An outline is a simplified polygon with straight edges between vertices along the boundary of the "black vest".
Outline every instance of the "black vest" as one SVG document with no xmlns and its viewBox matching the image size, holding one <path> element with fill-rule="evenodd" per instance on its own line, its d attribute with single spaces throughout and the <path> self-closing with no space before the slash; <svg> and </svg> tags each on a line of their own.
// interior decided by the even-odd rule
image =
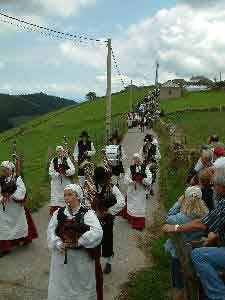
<svg viewBox="0 0 225 300">
<path fill-rule="evenodd" d="M 85 225 L 84 220 L 84 216 L 88 211 L 88 209 L 83 207 L 80 207 L 79 212 L 73 217 L 72 222 L 73 223 L 72 225 L 74 228 L 74 230 L 82 235 L 85 232 L 90 229 L 90 227 Z M 65 211 L 65 207 L 59 209 L 57 217 L 58 224 L 55 232 L 57 236 L 60 236 L 61 238 L 60 234 L 62 227 L 65 226 L 65 225 L 67 221 L 67 217 L 64 212 Z M 84 228 L 86 229 L 84 232 Z"/>
<path fill-rule="evenodd" d="M 59 165 L 62 165 L 66 171 L 67 170 L 70 169 L 69 164 L 68 166 L 67 158 L 65 157 L 63 157 L 61 164 L 58 163 L 59 159 L 60 158 L 56 157 L 53 159 L 54 170 L 57 172 L 59 172 Z"/>
<path fill-rule="evenodd" d="M 139 175 L 143 177 L 143 178 L 147 178 L 146 171 L 146 167 L 143 163 L 141 166 L 141 168 L 140 172 L 137 172 L 136 169 L 136 165 L 131 165 L 130 168 L 131 173 L 132 177 L 136 175 Z"/>
<path fill-rule="evenodd" d="M 147 145 L 146 144 L 143 148 L 143 152 L 146 160 L 149 161 L 154 162 L 155 160 L 155 158 L 157 150 L 157 146 L 153 144 L 151 144 L 150 147 Z"/>
<path fill-rule="evenodd" d="M 82 140 L 78 142 L 78 151 L 79 149 L 78 160 L 79 162 L 83 162 L 81 160 L 83 156 L 86 151 L 91 151 L 91 143 L 92 145 L 91 141 L 87 141 L 85 145 Z"/>
</svg>

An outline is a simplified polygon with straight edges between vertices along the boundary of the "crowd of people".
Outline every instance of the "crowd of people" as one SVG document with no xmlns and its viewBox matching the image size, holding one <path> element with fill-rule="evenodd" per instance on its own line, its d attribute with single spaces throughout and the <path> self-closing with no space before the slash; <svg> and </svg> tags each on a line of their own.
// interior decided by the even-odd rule
<svg viewBox="0 0 225 300">
<path fill-rule="evenodd" d="M 83 131 L 79 137 L 79 141 L 74 144 L 74 150 L 71 154 L 66 144 L 57 146 L 55 155 L 51 158 L 49 166 L 49 173 L 51 194 L 49 204 L 49 223 L 47 231 L 47 238 L 48 246 L 51 252 L 51 261 L 48 292 L 48 300 L 70 299 L 79 300 L 103 300 L 103 284 L 104 276 L 112 272 L 113 258 L 115 254 L 114 239 L 115 218 L 124 217 L 134 230 L 143 231 L 146 225 L 146 203 L 153 193 L 153 186 L 155 182 L 160 156 L 160 150 L 158 140 L 152 135 L 147 133 L 138 153 L 134 153 L 127 171 L 123 165 L 126 157 L 121 138 L 118 133 L 113 134 L 107 145 L 101 150 L 102 162 L 98 165 L 94 165 L 93 158 L 96 153 L 96 148 L 87 131 Z M 3 175 L 0 179 L 0 203 L 2 207 L 0 214 L 0 257 L 7 255 L 17 247 L 23 246 L 28 244 L 38 237 L 37 229 L 27 206 L 28 197 L 25 184 L 20 172 L 20 159 L 15 157 L 15 162 L 5 161 L 1 164 L 1 171 Z M 143 112 L 146 116 L 151 98 L 147 97 L 149 101 L 145 100 Z"/>
<path fill-rule="evenodd" d="M 225 270 L 225 145 L 219 141 L 219 136 L 215 134 L 210 137 L 206 144 L 200 147 L 199 159 L 194 164 L 187 177 L 187 184 L 183 195 L 178 195 L 178 200 L 168 213 L 166 217 L 166 225 L 164 225 L 163 230 L 166 234 L 170 234 L 171 238 L 166 243 L 165 248 L 171 255 L 172 260 L 171 267 L 172 283 L 175 293 L 175 300 L 181 300 L 186 299 L 184 293 L 185 284 L 188 279 L 188 274 L 184 274 L 182 268 L 182 264 L 177 253 L 172 237 L 175 234 L 180 233 L 184 242 L 184 247 L 187 242 L 192 247 L 191 258 L 194 268 L 202 286 L 199 292 L 199 299 L 218 300 L 225 300 L 225 283 L 223 274 Z"/>
<path fill-rule="evenodd" d="M 145 128 L 151 129 L 153 126 L 154 122 L 158 120 L 160 115 L 160 104 L 159 100 L 160 90 L 161 89 L 157 88 L 152 91 L 147 96 L 146 95 L 142 101 L 139 101 L 134 112 L 129 112 L 128 115 L 127 120 L 128 128 L 132 128 L 138 126 L 139 126 L 142 132 L 144 132 Z"/>
</svg>

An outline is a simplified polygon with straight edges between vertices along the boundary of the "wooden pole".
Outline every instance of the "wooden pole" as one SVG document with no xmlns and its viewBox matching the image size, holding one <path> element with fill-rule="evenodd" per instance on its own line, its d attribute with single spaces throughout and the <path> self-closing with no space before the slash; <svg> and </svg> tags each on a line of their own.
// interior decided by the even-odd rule
<svg viewBox="0 0 225 300">
<path fill-rule="evenodd" d="M 133 82 L 131 79 L 130 92 L 130 96 L 129 107 L 129 111 L 132 112 L 133 110 Z"/>
<path fill-rule="evenodd" d="M 107 66 L 107 85 L 106 104 L 106 142 L 107 142 L 111 135 L 112 119 L 112 109 L 111 92 L 112 80 L 111 76 L 112 72 L 111 67 L 112 69 L 112 52 L 111 43 L 111 39 L 108 39 L 108 47 Z"/>
</svg>

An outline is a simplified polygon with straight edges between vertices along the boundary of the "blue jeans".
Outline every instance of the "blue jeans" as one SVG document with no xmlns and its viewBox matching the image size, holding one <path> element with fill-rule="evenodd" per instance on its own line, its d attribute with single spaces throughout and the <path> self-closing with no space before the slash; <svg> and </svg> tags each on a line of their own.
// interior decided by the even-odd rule
<svg viewBox="0 0 225 300">
<path fill-rule="evenodd" d="M 225 247 L 205 247 L 197 249 L 192 251 L 192 260 L 196 271 L 200 277 L 201 282 L 204 290 L 209 300 L 225 300 L 225 285 L 221 278 L 219 273 L 221 270 L 225 270 Z"/>
</svg>

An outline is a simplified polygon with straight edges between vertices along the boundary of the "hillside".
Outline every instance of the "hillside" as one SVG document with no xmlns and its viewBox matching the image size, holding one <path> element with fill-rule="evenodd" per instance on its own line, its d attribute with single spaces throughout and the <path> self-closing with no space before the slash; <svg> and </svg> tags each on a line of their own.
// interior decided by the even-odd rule
<svg viewBox="0 0 225 300">
<path fill-rule="evenodd" d="M 163 100 L 161 103 L 161 108 L 166 112 L 175 112 L 173 111 L 189 108 L 198 108 L 213 107 L 221 105 L 225 105 L 225 92 L 223 91 L 204 91 L 200 92 L 187 92 L 183 97 L 176 99 L 167 100 Z"/>
<path fill-rule="evenodd" d="M 41 93 L 36 94 L 20 95 L 14 95 L 0 94 L 0 132 L 11 128 L 43 114 L 59 109 L 63 107 L 76 104 L 76 102 L 53 96 L 48 95 Z"/>
<path fill-rule="evenodd" d="M 0 160 L 8 159 L 11 152 L 12 142 L 16 139 L 19 151 L 23 152 L 25 161 L 24 164 L 24 175 L 29 191 L 29 195 L 31 199 L 30 206 L 36 209 L 49 200 L 49 182 L 47 172 L 48 148 L 55 149 L 55 145 L 62 144 L 63 136 L 67 135 L 70 145 L 72 146 L 82 130 L 87 129 L 97 145 L 99 150 L 104 140 L 105 126 L 105 112 L 106 104 L 103 98 L 99 100 L 82 104 L 78 106 L 69 106 L 58 111 L 47 114 L 23 125 L 5 132 L 0 136 Z M 129 110 L 129 91 L 112 96 L 113 127 L 120 127 L 122 131 L 126 130 L 126 114 Z M 147 90 L 142 88 L 133 90 L 134 103 L 141 98 L 143 98 Z M 121 121 L 124 114 L 123 122 Z"/>
</svg>

